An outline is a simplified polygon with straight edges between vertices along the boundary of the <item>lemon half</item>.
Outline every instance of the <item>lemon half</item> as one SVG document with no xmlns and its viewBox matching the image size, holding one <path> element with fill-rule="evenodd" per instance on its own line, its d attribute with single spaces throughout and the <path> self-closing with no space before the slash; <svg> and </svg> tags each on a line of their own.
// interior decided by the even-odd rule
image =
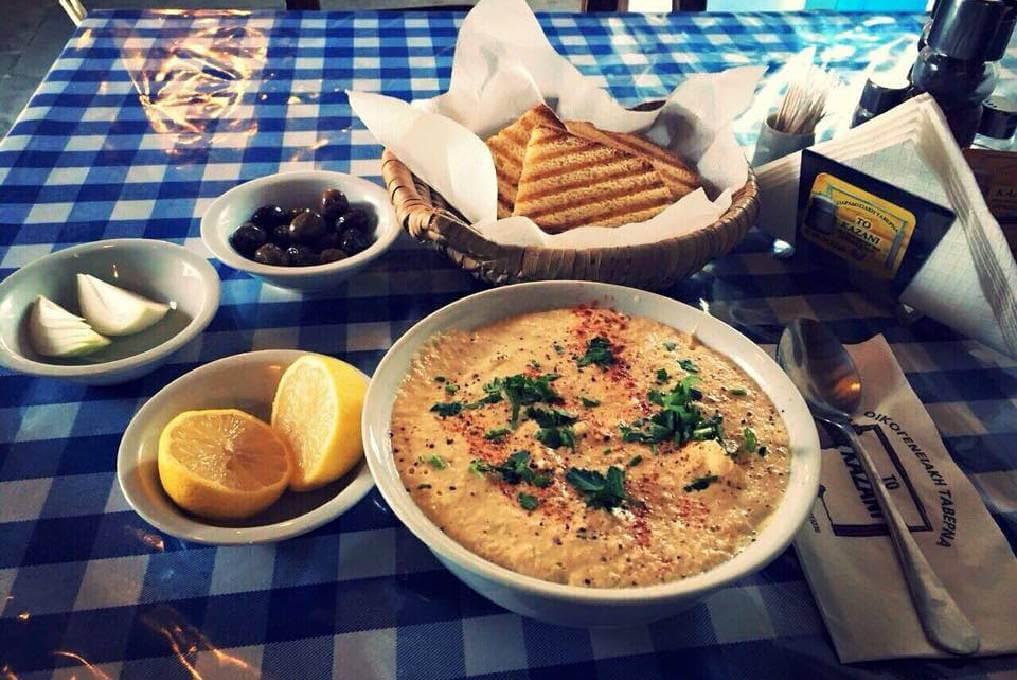
<svg viewBox="0 0 1017 680">
<path fill-rule="evenodd" d="M 292 464 L 284 443 L 264 421 L 238 410 L 187 411 L 178 415 L 163 429 L 159 440 L 158 467 L 162 486 L 171 499 L 185 510 L 205 518 L 225 520 L 245 519 L 259 513 L 277 500 L 285 490 L 290 479 Z"/>
<path fill-rule="evenodd" d="M 294 465 L 289 487 L 298 491 L 316 488 L 336 480 L 354 467 L 363 458 L 360 421 L 366 382 L 356 368 L 338 359 L 321 355 L 305 355 L 292 364 L 283 374 L 273 402 L 271 425 L 290 451 Z"/>
</svg>

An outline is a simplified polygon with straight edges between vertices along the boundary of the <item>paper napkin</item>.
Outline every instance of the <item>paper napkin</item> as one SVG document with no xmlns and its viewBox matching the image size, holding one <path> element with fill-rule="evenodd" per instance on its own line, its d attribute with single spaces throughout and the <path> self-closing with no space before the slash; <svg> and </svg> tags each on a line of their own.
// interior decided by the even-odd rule
<svg viewBox="0 0 1017 680">
<path fill-rule="evenodd" d="M 1017 562 L 1008 543 L 965 474 L 952 462 L 928 413 L 912 390 L 882 335 L 848 348 L 864 383 L 862 405 L 853 421 L 860 437 L 923 553 L 960 607 L 982 635 L 980 656 L 1017 652 L 1017 626 L 1014 622 Z M 841 661 L 848 662 L 911 657 L 951 657 L 928 643 L 914 610 L 907 587 L 868 480 L 850 446 L 823 450 L 820 492 L 810 516 L 794 541 L 802 566 Z"/>
</svg>

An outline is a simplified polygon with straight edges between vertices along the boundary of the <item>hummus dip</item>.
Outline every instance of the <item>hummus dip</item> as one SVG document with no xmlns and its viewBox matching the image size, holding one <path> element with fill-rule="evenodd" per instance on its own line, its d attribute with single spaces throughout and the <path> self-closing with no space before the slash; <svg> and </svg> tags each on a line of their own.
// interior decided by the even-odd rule
<svg viewBox="0 0 1017 680">
<path fill-rule="evenodd" d="M 782 419 L 761 389 L 731 361 L 678 330 L 645 318 L 631 317 L 607 308 L 583 306 L 515 316 L 470 332 L 454 331 L 436 337 L 416 356 L 396 398 L 392 419 L 392 449 L 403 484 L 423 512 L 448 535 L 474 553 L 514 571 L 554 582 L 599 588 L 649 586 L 700 573 L 726 561 L 749 544 L 779 502 L 786 485 L 789 463 L 787 434 Z"/>
</svg>

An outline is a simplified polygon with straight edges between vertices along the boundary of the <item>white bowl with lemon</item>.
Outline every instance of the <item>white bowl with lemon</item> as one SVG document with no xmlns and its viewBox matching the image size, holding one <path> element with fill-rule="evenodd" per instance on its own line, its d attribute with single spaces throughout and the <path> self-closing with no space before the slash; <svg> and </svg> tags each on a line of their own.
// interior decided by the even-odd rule
<svg viewBox="0 0 1017 680">
<path fill-rule="evenodd" d="M 337 359 L 298 350 L 262 350 L 224 358 L 198 368 L 167 385 L 140 409 L 126 429 L 119 449 L 118 478 L 125 497 L 142 518 L 166 534 L 205 544 L 241 544 L 277 541 L 303 534 L 332 520 L 357 503 L 374 485 L 362 455 L 360 425 L 362 399 L 369 379 L 356 368 Z"/>
</svg>

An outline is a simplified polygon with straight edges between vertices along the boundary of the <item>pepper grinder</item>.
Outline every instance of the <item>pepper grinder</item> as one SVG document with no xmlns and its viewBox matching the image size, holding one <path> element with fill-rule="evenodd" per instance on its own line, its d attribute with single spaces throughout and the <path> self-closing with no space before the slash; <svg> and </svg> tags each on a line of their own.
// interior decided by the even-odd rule
<svg viewBox="0 0 1017 680">
<path fill-rule="evenodd" d="M 982 103 L 994 90 L 997 79 L 996 61 L 1002 57 L 1017 22 L 1017 0 L 939 0 L 927 25 L 919 54 L 911 71 L 909 97 L 925 92 L 933 96 L 943 111 L 952 132 L 960 147 L 970 146 L 977 133 L 982 114 Z"/>
</svg>

